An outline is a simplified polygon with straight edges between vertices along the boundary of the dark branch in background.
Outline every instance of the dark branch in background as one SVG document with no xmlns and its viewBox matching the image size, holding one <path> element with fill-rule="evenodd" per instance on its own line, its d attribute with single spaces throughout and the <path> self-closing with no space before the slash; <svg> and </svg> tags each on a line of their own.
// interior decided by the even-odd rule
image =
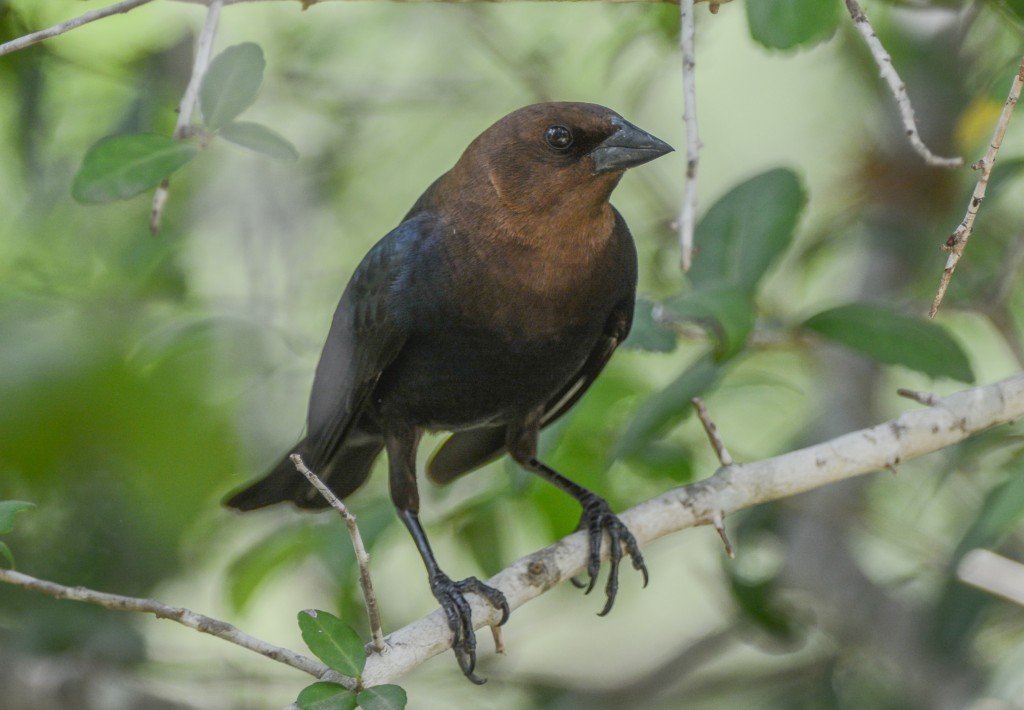
<svg viewBox="0 0 1024 710">
<path fill-rule="evenodd" d="M 322 481 L 315 473 L 306 466 L 300 454 L 292 454 L 290 458 L 298 471 L 306 478 L 341 516 L 349 531 L 359 568 L 360 576 L 360 583 L 366 607 L 371 630 L 373 649 L 379 653 L 385 651 L 379 608 L 376 596 L 373 590 L 369 567 L 369 558 L 358 527 L 356 518 L 343 503 Z"/>
<path fill-rule="evenodd" d="M 955 269 L 966 247 L 967 242 L 973 230 L 973 225 L 985 195 L 988 182 L 1000 147 L 1011 117 L 1024 85 L 1024 58 L 1022 58 L 988 148 L 984 157 L 971 167 L 981 172 L 963 220 L 946 242 L 943 248 L 950 253 L 942 275 L 939 287 L 929 311 L 929 317 L 934 317 L 938 311 Z"/>
</svg>

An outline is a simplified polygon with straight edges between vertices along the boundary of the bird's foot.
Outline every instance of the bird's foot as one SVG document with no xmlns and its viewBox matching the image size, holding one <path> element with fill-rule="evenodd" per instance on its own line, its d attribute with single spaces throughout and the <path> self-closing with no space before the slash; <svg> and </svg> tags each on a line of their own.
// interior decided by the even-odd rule
<svg viewBox="0 0 1024 710">
<path fill-rule="evenodd" d="M 465 676 L 475 684 L 482 684 L 486 680 L 474 674 L 476 659 L 476 638 L 473 625 L 470 605 L 464 595 L 468 592 L 472 592 L 484 597 L 492 606 L 502 611 L 502 617 L 498 624 L 503 625 L 508 619 L 510 611 L 506 598 L 500 590 L 482 583 L 474 576 L 455 582 L 442 572 L 438 571 L 431 579 L 431 590 L 445 613 L 449 627 L 453 633 L 452 647 L 460 667 Z"/>
<path fill-rule="evenodd" d="M 589 583 L 584 583 L 574 576 L 571 580 L 578 588 L 585 588 L 585 593 L 589 593 L 594 589 L 600 569 L 601 557 L 601 547 L 606 532 L 610 540 L 610 569 L 606 587 L 607 602 L 599 615 L 604 616 L 612 609 L 618 590 L 618 576 L 619 564 L 624 552 L 631 557 L 633 568 L 642 572 L 644 587 L 648 582 L 648 572 L 638 545 L 633 535 L 612 510 L 606 501 L 598 495 L 587 491 L 585 496 L 579 500 L 584 509 L 577 530 L 587 530 L 589 543 L 589 552 L 586 572 L 589 578 Z"/>
</svg>

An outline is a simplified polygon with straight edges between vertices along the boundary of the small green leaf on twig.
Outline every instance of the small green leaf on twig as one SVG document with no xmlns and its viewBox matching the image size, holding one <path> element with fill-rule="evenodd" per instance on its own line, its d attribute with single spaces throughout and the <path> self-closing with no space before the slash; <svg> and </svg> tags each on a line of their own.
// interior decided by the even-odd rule
<svg viewBox="0 0 1024 710">
<path fill-rule="evenodd" d="M 398 685 L 386 684 L 368 688 L 360 692 L 357 697 L 358 705 L 363 710 L 404 710 L 407 703 L 407 696 L 405 690 Z"/>
<path fill-rule="evenodd" d="M 271 129 L 261 124 L 243 121 L 232 121 L 219 130 L 218 135 L 233 143 L 278 160 L 294 160 L 298 158 L 299 154 L 295 147 L 285 138 Z"/>
<path fill-rule="evenodd" d="M 0 534 L 4 534 L 12 532 L 14 528 L 14 517 L 16 513 L 35 507 L 34 503 L 23 501 L 9 500 L 7 501 L 0 501 Z"/>
<path fill-rule="evenodd" d="M 212 60 L 204 76 L 199 93 L 200 107 L 206 127 L 213 131 L 219 131 L 252 105 L 258 95 L 262 83 L 265 61 L 262 50 L 257 44 L 249 42 L 228 47 Z"/>
<path fill-rule="evenodd" d="M 101 203 L 130 198 L 155 187 L 164 179 L 194 158 L 200 150 L 195 144 L 180 141 L 164 135 L 141 133 L 109 137 L 96 143 L 86 154 L 72 186 L 72 197 L 82 203 Z"/>
<path fill-rule="evenodd" d="M 309 609 L 298 613 L 298 620 L 303 640 L 314 654 L 330 667 L 342 674 L 356 678 L 360 677 L 366 662 L 366 655 L 363 643 L 356 632 L 345 622 L 325 611 Z"/>
<path fill-rule="evenodd" d="M 317 682 L 308 686 L 301 691 L 295 703 L 300 710 L 353 710 L 357 705 L 356 694 L 339 684 L 330 682 Z"/>
</svg>

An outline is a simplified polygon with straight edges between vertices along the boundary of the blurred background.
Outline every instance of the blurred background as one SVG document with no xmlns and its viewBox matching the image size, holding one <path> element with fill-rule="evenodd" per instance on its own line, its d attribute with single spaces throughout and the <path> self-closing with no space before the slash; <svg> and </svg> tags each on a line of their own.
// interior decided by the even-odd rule
<svg viewBox="0 0 1024 710">
<path fill-rule="evenodd" d="M 630 223 L 641 257 L 642 327 L 577 407 L 543 438 L 546 461 L 623 509 L 671 487 L 710 476 L 717 464 L 683 393 L 703 395 L 735 459 L 757 460 L 882 421 L 916 405 L 895 396 L 897 386 L 944 393 L 1008 376 L 1022 368 L 1020 264 L 1024 261 L 1024 116 L 1012 123 L 972 240 L 937 321 L 971 366 L 962 380 L 878 362 L 803 328 L 807 318 L 831 306 L 868 301 L 916 318 L 926 312 L 946 259 L 939 248 L 963 216 L 977 173 L 929 168 L 909 149 L 890 97 L 839 1 L 829 2 L 807 30 L 764 15 L 765 2 L 736 0 L 714 15 L 697 8 L 697 77 L 701 141 L 700 214 L 742 182 L 780 167 L 797 177 L 792 238 L 750 292 L 749 328 L 727 347 L 690 321 L 659 328 L 650 307 L 700 291 L 700 252 L 692 279 L 680 274 L 674 225 L 686 172 L 677 5 L 584 3 L 467 4 L 249 3 L 225 7 L 214 51 L 244 41 L 259 43 L 268 61 L 262 94 L 247 115 L 288 137 L 302 157 L 281 163 L 216 140 L 173 179 L 161 234 L 147 231 L 151 195 L 94 207 L 73 202 L 69 187 L 88 147 L 106 135 L 137 131 L 171 134 L 206 9 L 181 2 L 152 3 L 0 59 L 0 498 L 36 502 L 5 539 L 24 573 L 67 584 L 159 599 L 229 621 L 268 641 L 303 650 L 295 618 L 300 608 L 327 608 L 366 633 L 352 549 L 337 517 L 278 509 L 242 516 L 221 509 L 222 495 L 265 470 L 301 436 L 311 376 L 337 300 L 357 262 L 477 134 L 508 111 L 539 100 L 601 102 L 680 151 L 627 174 L 612 200 Z M 738 558 L 728 561 L 713 530 L 701 527 L 659 541 L 646 549 L 651 584 L 626 571 L 614 613 L 597 619 L 603 600 L 564 585 L 514 613 L 504 631 L 505 657 L 481 635 L 483 687 L 470 686 L 447 653 L 400 679 L 414 708 L 1006 708 L 1024 707 L 1024 610 L 962 585 L 953 576 L 959 557 L 978 545 L 1024 560 L 1024 461 L 1019 428 L 1005 427 L 915 462 L 734 516 L 727 521 Z M 172 624 L 0 587 L 0 708 L 282 708 L 309 680 L 296 671 Z M 925 141 L 939 154 L 981 158 L 1021 56 L 1024 5 L 1016 0 L 864 3 L 909 89 Z M 444 490 L 423 484 L 423 517 L 442 565 L 452 576 L 486 575 L 573 530 L 580 511 L 571 499 L 500 461 Z M 369 542 L 386 633 L 435 607 L 415 548 L 392 511 L 381 475 L 349 500 Z M 58 22 L 99 4 L 51 0 L 0 0 L 0 42 Z M 762 209 L 755 203 L 727 208 L 756 224 Z M 697 236 L 712 251 L 713 223 Z"/>
</svg>

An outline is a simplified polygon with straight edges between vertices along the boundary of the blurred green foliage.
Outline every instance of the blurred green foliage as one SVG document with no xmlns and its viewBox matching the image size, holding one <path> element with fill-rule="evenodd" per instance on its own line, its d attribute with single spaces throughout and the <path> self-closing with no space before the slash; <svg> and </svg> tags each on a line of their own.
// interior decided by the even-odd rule
<svg viewBox="0 0 1024 710">
<path fill-rule="evenodd" d="M 150 195 L 93 207 L 70 199 L 76 173 L 90 168 L 89 148 L 110 135 L 172 134 L 203 7 L 156 3 L 0 58 L 0 499 L 37 503 L 3 539 L 22 571 L 63 583 L 215 607 L 258 635 L 293 623 L 297 608 L 330 607 L 352 628 L 365 629 L 354 558 L 340 520 L 282 510 L 241 517 L 218 511 L 219 496 L 264 469 L 299 436 L 312 371 L 337 298 L 357 261 L 488 123 L 526 102 L 560 99 L 602 102 L 677 146 L 682 146 L 677 7 L 588 3 L 471 5 L 321 3 L 301 13 L 289 3 L 253 3 L 225 10 L 216 49 L 232 48 L 212 73 L 196 120 L 227 139 L 286 159 L 290 139 L 301 158 L 281 163 L 213 142 L 173 177 L 160 237 L 148 234 Z M 580 404 L 542 438 L 545 460 L 622 508 L 673 486 L 710 475 L 717 465 L 690 413 L 692 396 L 703 396 L 737 460 L 764 457 L 882 420 L 908 405 L 890 394 L 898 386 L 948 392 L 973 379 L 986 383 L 1021 369 L 1024 131 L 1012 124 L 971 243 L 936 322 L 922 321 L 945 260 L 939 246 L 962 218 L 977 175 L 928 168 L 909 150 L 889 97 L 839 1 L 749 0 L 698 13 L 698 84 L 702 133 L 701 212 L 693 271 L 680 275 L 673 224 L 686 165 L 679 153 L 627 175 L 614 198 L 638 239 L 642 284 L 634 334 Z M 929 708 L 1024 697 L 1024 616 L 1019 609 L 957 582 L 956 563 L 978 545 L 1024 560 L 1022 441 L 1006 427 L 899 470 L 750 512 L 728 522 L 740 557 L 709 570 L 699 552 L 717 543 L 690 532 L 653 550 L 651 590 L 624 589 L 613 618 L 597 621 L 574 594 L 545 596 L 538 623 L 520 609 L 506 628 L 510 660 L 481 659 L 488 686 L 466 689 L 454 663 L 431 663 L 407 678 L 412 708 L 478 707 Z M 974 159 L 984 150 L 1019 58 L 1024 14 L 1016 1 L 891 3 L 863 2 L 910 91 L 925 140 L 936 152 Z M 280 707 L 294 699 L 302 680 L 269 672 L 261 658 L 241 681 L 209 640 L 195 647 L 120 614 L 0 587 L 0 651 L 176 670 L 177 693 L 195 707 Z M 563 494 L 500 462 L 441 491 L 424 486 L 424 520 L 452 574 L 485 574 L 575 528 L 580 511 Z M 371 551 L 388 630 L 433 608 L 424 576 L 378 476 L 350 500 Z M 67 18 L 79 10 L 66 0 L 0 1 L 0 42 Z M 242 81 L 230 81 L 230 56 L 244 54 Z"/>
</svg>

